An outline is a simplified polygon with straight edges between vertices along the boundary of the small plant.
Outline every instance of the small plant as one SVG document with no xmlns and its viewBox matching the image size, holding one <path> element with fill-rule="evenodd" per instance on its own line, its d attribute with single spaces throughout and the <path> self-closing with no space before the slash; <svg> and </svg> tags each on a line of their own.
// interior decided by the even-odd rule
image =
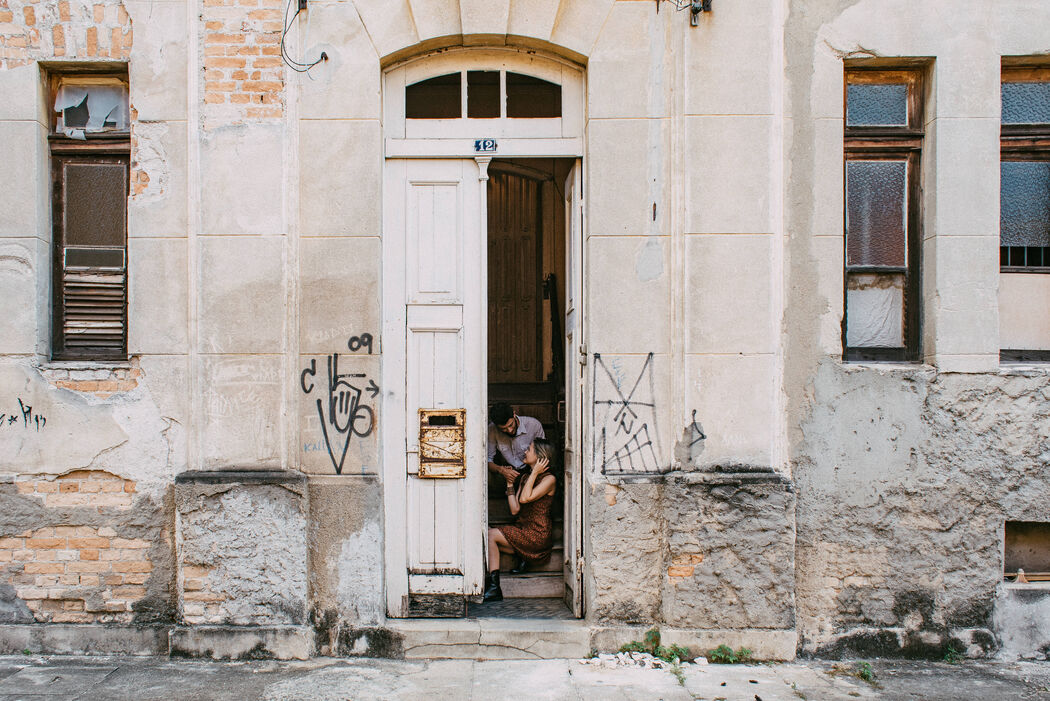
<svg viewBox="0 0 1050 701">
<path fill-rule="evenodd" d="M 835 664 L 828 674 L 835 675 L 844 675 L 854 677 L 866 682 L 876 688 L 881 688 L 877 681 L 877 676 L 872 666 L 869 662 L 863 661 L 852 665 L 840 664 Z"/>
<path fill-rule="evenodd" d="M 963 659 L 963 654 L 961 650 L 957 649 L 953 643 L 949 643 L 945 652 L 943 659 L 944 662 L 953 665 L 959 664 Z"/>
<path fill-rule="evenodd" d="M 741 647 L 734 651 L 732 648 L 724 644 L 722 644 L 717 647 L 708 651 L 707 656 L 709 662 L 720 664 L 745 664 L 752 661 L 753 651 L 745 647 Z"/>
<path fill-rule="evenodd" d="M 25 656 L 30 656 L 32 653 L 30 649 L 26 648 L 22 650 L 22 654 Z"/>
<path fill-rule="evenodd" d="M 642 641 L 632 641 L 621 646 L 619 652 L 636 652 L 649 654 L 669 664 L 669 670 L 684 687 L 685 677 L 681 662 L 689 659 L 689 648 L 675 644 L 668 646 L 661 645 L 661 636 L 659 630 L 654 627 L 646 632 Z"/>
<path fill-rule="evenodd" d="M 689 648 L 675 644 L 668 647 L 660 645 L 661 637 L 659 630 L 654 627 L 645 633 L 643 641 L 632 641 L 621 646 L 619 652 L 637 652 L 650 654 L 657 658 L 672 664 L 677 660 L 678 662 L 689 659 Z"/>
</svg>

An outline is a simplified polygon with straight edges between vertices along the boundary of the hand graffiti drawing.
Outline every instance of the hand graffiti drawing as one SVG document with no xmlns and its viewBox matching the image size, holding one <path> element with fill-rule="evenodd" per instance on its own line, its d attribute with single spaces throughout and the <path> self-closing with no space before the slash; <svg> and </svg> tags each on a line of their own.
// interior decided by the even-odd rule
<svg viewBox="0 0 1050 701">
<path fill-rule="evenodd" d="M 327 402 L 320 397 L 316 399 L 316 406 L 326 447 L 336 473 L 341 474 L 352 435 L 365 437 L 371 434 L 374 428 L 375 418 L 373 408 L 361 402 L 363 392 L 367 390 L 373 398 L 378 394 L 379 388 L 372 379 L 364 390 L 351 383 L 351 378 L 366 378 L 365 373 L 352 373 L 340 374 L 338 368 L 339 354 L 332 354 L 327 357 L 328 383 Z M 312 359 L 309 366 L 302 371 L 300 381 L 304 393 L 310 394 L 315 386 L 312 378 L 316 377 L 316 360 Z"/>
<path fill-rule="evenodd" d="M 599 354 L 594 355 L 593 399 L 595 448 L 594 453 L 603 474 L 616 473 L 650 473 L 662 471 L 658 452 L 652 364 L 653 354 L 650 353 L 629 391 L 624 392 L 620 372 L 611 372 Z"/>
</svg>

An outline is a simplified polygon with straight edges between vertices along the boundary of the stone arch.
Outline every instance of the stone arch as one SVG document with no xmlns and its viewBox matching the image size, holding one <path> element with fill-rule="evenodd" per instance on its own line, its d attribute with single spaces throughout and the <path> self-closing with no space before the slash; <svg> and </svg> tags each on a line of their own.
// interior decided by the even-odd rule
<svg viewBox="0 0 1050 701">
<path fill-rule="evenodd" d="M 614 0 L 355 0 L 355 7 L 384 68 L 417 55 L 452 46 L 510 46 L 543 51 L 585 65 L 605 21 L 614 4 Z"/>
</svg>

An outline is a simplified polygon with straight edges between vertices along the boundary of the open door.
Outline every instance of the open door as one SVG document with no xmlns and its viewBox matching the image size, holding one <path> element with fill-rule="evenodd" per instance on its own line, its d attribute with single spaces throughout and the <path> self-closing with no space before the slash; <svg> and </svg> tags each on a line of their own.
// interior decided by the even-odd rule
<svg viewBox="0 0 1050 701">
<path fill-rule="evenodd" d="M 583 206 L 581 162 L 577 159 L 565 182 L 566 244 L 566 266 L 565 351 L 564 356 L 566 389 L 565 393 L 564 498 L 565 555 L 564 560 L 565 602 L 577 618 L 583 616 L 583 589 L 582 582 L 583 560 L 583 474 L 582 453 L 584 384 L 582 364 L 586 362 L 586 353 L 583 343 L 583 315 L 582 311 L 583 277 Z"/>
<path fill-rule="evenodd" d="M 484 482 L 486 475 L 486 379 L 484 286 L 485 272 L 484 240 L 486 160 L 387 160 L 385 171 L 383 256 L 384 274 L 383 374 L 387 388 L 383 404 L 383 455 L 387 612 L 390 617 L 465 615 L 466 597 L 483 592 Z M 425 460 L 437 453 L 448 458 L 436 478 L 421 470 L 421 422 L 433 421 L 425 410 L 442 410 L 441 416 L 459 416 L 454 410 L 464 410 L 462 444 L 424 444 Z M 461 472 L 453 464 L 457 450 L 464 464 Z"/>
</svg>

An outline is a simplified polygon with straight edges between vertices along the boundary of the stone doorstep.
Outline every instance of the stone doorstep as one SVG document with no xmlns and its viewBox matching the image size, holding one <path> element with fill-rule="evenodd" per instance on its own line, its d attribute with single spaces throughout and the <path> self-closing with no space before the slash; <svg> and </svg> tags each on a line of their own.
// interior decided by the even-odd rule
<svg viewBox="0 0 1050 701">
<path fill-rule="evenodd" d="M 402 638 L 405 659 L 554 659 L 587 657 L 590 652 L 591 626 L 584 621 L 536 619 L 487 618 L 483 619 L 437 620 L 433 619 L 387 620 L 387 627 Z"/>
<path fill-rule="evenodd" d="M 598 626 L 579 620 L 518 619 L 481 618 L 459 620 L 411 619 L 387 621 L 387 628 L 402 637 L 405 659 L 541 659 L 580 658 L 589 656 L 592 649 L 614 651 L 627 642 L 642 640 L 649 626 Z M 724 643 L 734 648 L 749 647 L 757 660 L 790 661 L 796 657 L 797 635 L 795 630 L 762 629 L 696 630 L 661 628 L 662 645 L 679 644 L 698 654 Z"/>
</svg>

